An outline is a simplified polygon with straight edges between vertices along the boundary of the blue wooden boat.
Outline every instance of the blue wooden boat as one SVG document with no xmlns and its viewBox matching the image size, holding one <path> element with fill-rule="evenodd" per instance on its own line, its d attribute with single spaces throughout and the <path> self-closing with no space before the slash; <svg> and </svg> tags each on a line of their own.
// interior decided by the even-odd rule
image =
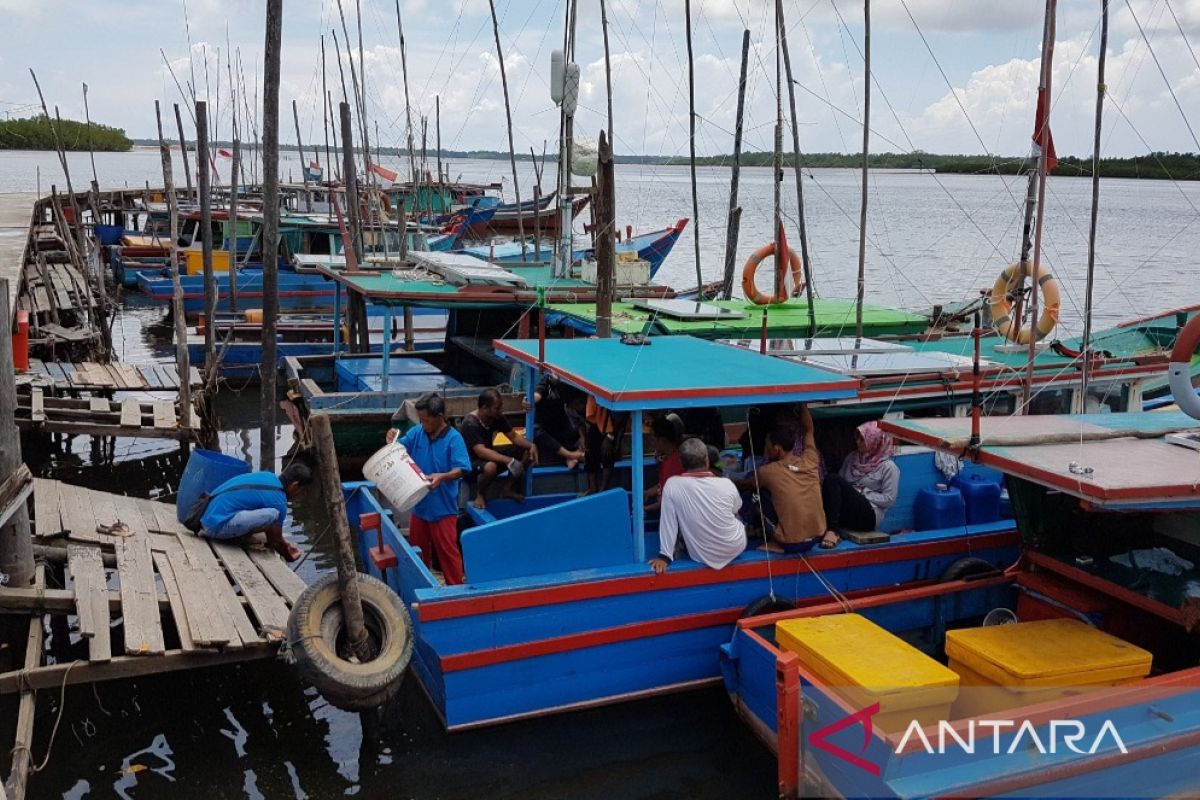
<svg viewBox="0 0 1200 800">
<path fill-rule="evenodd" d="M 1195 530 L 1200 518 L 1200 465 L 1194 449 L 1171 442 L 1172 432 L 1195 429 L 1196 421 L 1179 412 L 1134 413 L 986 418 L 976 460 L 1004 473 L 1025 544 L 1019 562 L 1004 572 L 891 592 L 738 621 L 733 637 L 721 650 L 722 672 L 737 711 L 777 753 L 781 796 L 794 796 L 804 787 L 830 797 L 1139 797 L 1194 796 L 1200 786 L 1200 678 L 1194 627 L 1199 596 Z M 982 678 L 948 656 L 962 683 L 948 714 L 891 725 L 890 731 L 869 723 L 881 707 L 857 708 L 845 683 L 835 686 L 812 654 L 782 648 L 775 625 L 797 620 L 833 619 L 851 610 L 941 662 L 951 636 L 977 635 L 977 626 L 1005 622 L 1082 631 L 1121 650 L 1152 655 L 1152 670 L 1107 682 L 1068 669 L 1078 656 L 1043 638 L 994 655 L 989 667 L 1004 679 Z M 960 454 L 972 431 L 966 419 L 885 421 L 884 427 L 907 441 Z M 1005 659 L 1033 664 L 1061 658 L 1062 676 L 1050 682 L 1039 671 L 1016 672 Z M 1153 547 L 1169 569 L 1136 554 Z M 1071 747 L 1062 733 L 1081 734 Z M 1042 680 L 1037 692 L 1022 681 Z"/>
<path fill-rule="evenodd" d="M 930 582 L 967 554 L 1006 566 L 1017 554 L 1011 521 L 894 537 L 887 544 L 859 545 L 843 540 L 836 548 L 807 556 L 781 556 L 751 549 L 719 572 L 683 559 L 658 576 L 647 565 L 647 555 L 658 551 L 654 525 L 647 523 L 640 500 L 650 466 L 645 462 L 642 437 L 633 436 L 629 486 L 580 498 L 575 495 L 540 496 L 527 490 L 525 503 L 491 501 L 483 511 L 471 511 L 474 526 L 461 535 L 468 585 L 443 587 L 402 534 L 402 520 L 391 520 L 368 484 L 347 484 L 348 518 L 360 535 L 362 562 L 401 595 L 413 616 L 415 644 L 412 667 L 447 728 L 455 730 L 697 687 L 719 682 L 718 646 L 727 641 L 744 608 L 766 596 L 806 603 L 823 596 L 827 583 L 852 596 L 914 582 Z M 856 383 L 807 366 L 684 336 L 654 340 L 650 345 L 630 346 L 617 340 L 495 341 L 494 348 L 525 371 L 531 388 L 540 370 L 593 395 L 603 408 L 630 413 L 632 430 L 641 431 L 644 411 L 784 402 L 817 402 L 854 396 Z M 916 486 L 934 480 L 931 454 L 903 467 L 905 492 L 895 516 L 901 526 Z M 398 566 L 382 570 L 370 558 L 378 534 L 398 556 Z"/>
<path fill-rule="evenodd" d="M 681 219 L 668 228 L 635 235 L 615 244 L 616 254 L 636 254 L 638 259 L 646 261 L 650 264 L 650 278 L 654 277 L 688 223 L 688 219 Z M 463 247 L 462 252 L 485 261 L 491 261 L 502 265 L 528 263 L 551 263 L 555 247 L 552 242 L 542 244 L 540 252 L 536 252 L 533 243 L 527 243 L 523 253 L 520 243 L 509 242 L 501 244 Z M 594 258 L 594 246 L 573 251 L 573 258 L 576 262 Z"/>
<path fill-rule="evenodd" d="M 306 274 L 281 270 L 278 274 L 279 309 L 290 311 L 328 311 L 333 307 L 334 285 L 319 274 Z M 247 267 L 239 270 L 237 281 L 238 303 L 241 308 L 262 308 L 262 268 Z M 173 283 L 169 272 L 164 269 L 157 273 L 144 271 L 138 273 L 138 289 L 156 302 L 168 304 L 172 301 Z M 202 313 L 204 309 L 204 287 L 202 275 L 185 275 L 180 277 L 185 313 L 190 315 Z M 228 273 L 214 275 L 218 292 L 217 311 L 230 312 L 230 287 Z"/>
</svg>

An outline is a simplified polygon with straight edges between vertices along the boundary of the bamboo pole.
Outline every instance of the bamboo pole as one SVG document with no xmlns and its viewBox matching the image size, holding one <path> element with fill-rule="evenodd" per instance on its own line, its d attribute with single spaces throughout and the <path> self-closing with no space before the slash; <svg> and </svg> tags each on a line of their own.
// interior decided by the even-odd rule
<svg viewBox="0 0 1200 800">
<path fill-rule="evenodd" d="M 856 337 L 861 338 L 863 334 L 863 307 L 865 296 L 865 268 L 868 198 L 869 141 L 870 135 L 870 105 L 871 63 L 870 34 L 870 0 L 864 0 L 864 99 L 862 153 L 862 176 L 858 264 L 855 316 L 856 322 Z"/>
<path fill-rule="evenodd" d="M 783 178 L 782 157 L 783 123 L 782 98 L 782 3 L 777 0 L 775 11 L 775 76 L 776 116 L 774 132 L 773 167 L 773 236 L 774 248 L 773 296 L 785 303 L 788 297 L 786 282 L 787 270 L 787 259 L 782 212 L 782 182 Z"/>
<path fill-rule="evenodd" d="M 302 180 L 304 188 L 306 211 L 312 213 L 312 198 L 309 188 L 309 184 L 307 168 L 304 153 L 301 134 L 301 130 L 299 125 L 297 104 L 294 98 L 292 102 L 292 107 L 294 123 L 297 139 L 297 147 L 301 166 Z"/>
<path fill-rule="evenodd" d="M 498 21 L 495 6 L 495 0 L 488 0 L 491 13 L 495 43 L 505 103 L 508 142 L 515 198 L 517 210 L 518 236 L 521 244 L 522 260 L 527 260 L 527 243 L 525 239 L 519 180 L 516 167 L 511 107 L 503 53 L 500 40 Z"/>
<path fill-rule="evenodd" d="M 1050 119 L 1052 72 L 1056 27 L 1056 12 L 1057 0 L 1047 0 L 1039 91 L 1039 97 L 1044 97 L 1045 114 L 1036 131 L 1039 146 L 1037 203 L 1036 207 L 1029 307 L 1029 340 L 1025 379 L 1022 390 L 1023 413 L 1030 413 L 1034 364 L 1036 356 L 1041 248 L 1044 226 L 1044 210 L 1050 141 Z M 1018 321 L 1014 327 L 1020 326 Z"/>
<path fill-rule="evenodd" d="M 283 4 L 282 0 L 267 0 L 264 49 L 263 124 L 263 290 L 262 351 L 260 399 L 260 421 L 261 467 L 271 471 L 275 470 L 277 349 L 276 329 L 279 312 L 278 274 L 279 226 L 280 221 L 278 184 L 279 162 L 279 99 Z"/>
<path fill-rule="evenodd" d="M 170 248 L 170 270 L 172 278 L 172 313 L 174 325 L 176 362 L 179 378 L 179 401 L 178 424 L 182 431 L 191 427 L 191 396 L 189 356 L 187 346 L 187 331 L 177 253 L 177 241 L 179 234 L 179 223 L 178 202 L 174 186 L 172 165 L 169 147 L 164 136 L 159 102 L 155 101 L 156 118 L 165 191 L 167 198 L 171 241 Z"/>
<path fill-rule="evenodd" d="M 1087 412 L 1087 400 L 1091 366 L 1090 346 L 1091 341 L 1095 261 L 1095 246 L 1098 222 L 1100 179 L 1100 153 L 1104 99 L 1106 94 L 1105 74 L 1109 19 L 1109 0 L 1102 0 L 1101 27 L 1098 60 L 1097 89 L 1094 134 L 1092 190 L 1092 201 L 1090 219 L 1084 313 L 1084 326 L 1081 344 L 1082 357 L 1081 392 L 1084 404 L 1080 411 Z"/>
<path fill-rule="evenodd" d="M 694 256 L 696 280 L 698 289 L 703 286 L 700 246 L 700 225 L 698 205 L 698 193 L 696 171 L 696 142 L 695 85 L 694 70 L 691 0 L 685 0 L 685 23 L 688 72 L 689 108 L 689 140 L 691 189 L 693 217 L 692 222 L 694 245 Z"/>
<path fill-rule="evenodd" d="M 352 241 L 351 244 L 355 265 L 360 264 L 363 254 L 362 233 L 355 170 L 352 120 L 349 103 L 343 102 L 340 107 L 343 155 L 343 164 L 347 202 L 347 218 Z M 367 352 L 369 348 L 369 337 L 364 298 L 356 292 L 347 291 L 347 314 L 351 332 L 350 343 L 352 352 Z M 348 252 L 347 267 L 351 266 Z"/>
<path fill-rule="evenodd" d="M 330 123 L 329 114 L 330 107 L 327 103 L 328 90 L 327 85 L 326 60 L 324 35 L 322 33 L 320 37 L 322 82 L 322 98 L 323 130 L 325 149 L 325 158 L 323 166 L 322 175 L 326 184 L 330 183 L 333 176 L 325 171 L 331 170 L 331 160 L 329 127 Z"/>
<path fill-rule="evenodd" d="M 341 150 L 338 141 L 338 126 L 333 117 L 332 93 L 327 91 L 327 105 L 330 114 L 329 127 L 333 148 L 333 153 L 340 154 Z M 331 163 L 331 167 L 336 174 L 336 180 L 340 182 L 342 179 L 342 174 L 341 167 L 337 159 L 332 159 Z"/>
<path fill-rule="evenodd" d="M 238 271 L 241 265 L 238 253 L 238 202 L 239 172 L 241 164 L 241 153 L 240 140 L 236 131 L 232 143 L 232 157 L 230 187 L 229 216 L 230 235 L 231 239 L 228 277 L 229 287 L 230 308 L 231 312 L 237 312 L 237 287 Z"/>
<path fill-rule="evenodd" d="M 403 86 L 404 86 L 407 144 L 408 153 L 410 162 L 410 180 L 415 183 L 417 179 L 417 174 L 414 150 L 413 133 L 406 58 L 406 46 L 402 23 L 399 0 L 396 0 L 395 5 L 397 24 L 400 46 Z"/>
<path fill-rule="evenodd" d="M 0 531 L 0 573 L 8 576 L 8 587 L 23 587 L 33 583 L 35 571 L 27 505 L 22 504 Z M 22 464 L 20 435 L 15 422 L 17 399 L 15 381 L 0 381 L 0 481 L 12 475 Z M 0 279 L 0 367 L 0 374 L 10 376 L 14 374 L 9 284 L 7 279 Z"/>
<path fill-rule="evenodd" d="M 206 380 L 211 381 L 216 368 L 215 355 L 214 321 L 217 302 L 217 289 L 212 260 L 213 254 L 210 171 L 207 165 L 209 151 L 207 101 L 197 101 L 195 108 L 196 117 L 198 176 L 200 199 L 202 256 L 203 264 L 205 340 L 205 364 Z"/>
<path fill-rule="evenodd" d="M 737 107 L 734 137 L 734 147 L 727 226 L 723 284 L 721 298 L 727 300 L 731 299 L 736 266 L 735 262 L 739 235 L 741 210 L 738 206 L 738 190 L 740 175 L 740 159 L 742 146 L 745 98 L 750 40 L 750 30 L 746 29 L 743 33 Z"/>
<path fill-rule="evenodd" d="M 191 201 L 195 202 L 196 196 L 194 193 L 194 189 L 187 151 L 185 133 L 180 110 L 179 104 L 175 103 L 173 106 L 178 130 L 179 140 L 188 196 Z"/>
<path fill-rule="evenodd" d="M 612 334 L 612 308 L 614 289 L 614 227 L 615 179 L 612 146 L 603 129 L 599 138 L 599 153 L 598 188 L 593 205 L 596 212 L 596 224 L 594 230 L 595 251 L 597 263 L 596 308 L 596 334 L 599 339 L 610 338 Z"/>
<path fill-rule="evenodd" d="M 435 137 L 438 181 L 439 199 L 442 195 L 443 185 L 443 173 L 440 118 L 440 95 L 435 95 Z"/>
<path fill-rule="evenodd" d="M 615 148 L 613 137 L 613 110 L 612 99 L 613 95 L 611 71 L 610 45 L 609 41 L 607 12 L 605 0 L 600 0 L 600 7 L 604 53 L 607 109 L 607 135 L 610 148 Z"/>
<path fill-rule="evenodd" d="M 817 337 L 816 309 L 814 298 L 814 287 L 808 242 L 800 153 L 795 87 L 787 35 L 786 20 L 781 6 L 779 14 L 783 23 L 781 36 L 785 70 L 789 92 L 789 99 L 793 148 L 793 168 L 796 188 L 798 225 L 801 251 L 801 259 L 808 311 L 810 337 Z M 782 7 L 782 0 L 778 1 Z"/>
</svg>

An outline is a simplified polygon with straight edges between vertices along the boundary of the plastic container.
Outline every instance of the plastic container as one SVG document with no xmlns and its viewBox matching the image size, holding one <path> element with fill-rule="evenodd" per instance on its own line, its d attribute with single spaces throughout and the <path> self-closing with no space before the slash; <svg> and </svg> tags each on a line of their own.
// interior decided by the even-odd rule
<svg viewBox="0 0 1200 800">
<path fill-rule="evenodd" d="M 776 641 L 780 647 L 800 655 L 806 667 L 824 682 L 826 687 L 837 691 L 855 710 L 880 702 L 880 710 L 872 723 L 887 733 L 903 731 L 916 719 L 923 727 L 947 718 L 959 690 L 959 678 L 957 674 L 881 627 L 857 614 L 838 614 L 828 616 L 786 620 L 776 623 Z"/>
<path fill-rule="evenodd" d="M 1024 622 L 1015 624 L 947 631 L 945 648 L 950 668 L 961 676 L 962 691 L 955 706 L 955 716 L 974 716 L 1002 711 L 1100 688 L 1136 682 L 1149 675 L 1152 659 L 1151 653 L 1075 619 L 1065 618 Z"/>
<path fill-rule="evenodd" d="M 243 315 L 245 322 L 252 324 L 260 324 L 263 322 L 264 314 L 263 309 L 259 308 L 252 308 L 244 310 Z"/>
<path fill-rule="evenodd" d="M 102 246 L 110 246 L 118 244 L 125 233 L 124 227 L 119 225 L 95 224 L 93 227 L 94 233 Z"/>
<path fill-rule="evenodd" d="M 396 511 L 401 513 L 409 510 L 429 493 L 429 481 L 401 443 L 393 442 L 386 445 L 369 458 L 363 468 L 364 476 L 375 484 L 381 493 L 389 502 Z"/>
<path fill-rule="evenodd" d="M 985 474 L 977 472 L 964 472 L 956 476 L 951 482 L 951 486 L 958 489 L 963 496 L 966 512 L 966 520 L 968 524 L 981 524 L 994 522 L 1000 519 L 1000 509 L 1001 485 Z"/>
<path fill-rule="evenodd" d="M 914 529 L 920 531 L 963 527 L 966 523 L 966 509 L 962 494 L 957 488 L 938 483 L 935 487 L 929 487 L 918 490 L 914 503 Z"/>
<path fill-rule="evenodd" d="M 250 467 L 243 461 L 212 450 L 194 449 L 191 454 L 180 481 L 177 493 L 177 517 L 182 523 L 202 493 L 211 491 L 228 479 L 250 472 Z"/>
</svg>

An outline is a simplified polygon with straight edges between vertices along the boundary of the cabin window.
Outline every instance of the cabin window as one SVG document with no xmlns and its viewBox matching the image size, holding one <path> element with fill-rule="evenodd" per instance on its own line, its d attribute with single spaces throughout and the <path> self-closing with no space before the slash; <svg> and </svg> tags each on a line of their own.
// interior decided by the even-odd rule
<svg viewBox="0 0 1200 800">
<path fill-rule="evenodd" d="M 1045 389 L 1035 390 L 1030 399 L 1029 414 L 1066 414 L 1071 413 L 1074 390 L 1067 388 L 1061 389 Z"/>
<path fill-rule="evenodd" d="M 194 219 L 188 219 L 184 224 L 180 238 L 189 244 L 194 243 L 199 226 L 199 221 Z"/>
<path fill-rule="evenodd" d="M 1118 412 L 1128 410 L 1130 389 L 1127 385 L 1113 383 L 1100 386 L 1089 386 L 1084 406 L 1081 410 L 1085 413 L 1103 413 Z"/>
<path fill-rule="evenodd" d="M 308 254 L 319 255 L 330 255 L 332 246 L 330 240 L 331 236 L 327 233 L 321 232 L 319 233 L 311 233 L 306 235 L 306 246 Z"/>
</svg>

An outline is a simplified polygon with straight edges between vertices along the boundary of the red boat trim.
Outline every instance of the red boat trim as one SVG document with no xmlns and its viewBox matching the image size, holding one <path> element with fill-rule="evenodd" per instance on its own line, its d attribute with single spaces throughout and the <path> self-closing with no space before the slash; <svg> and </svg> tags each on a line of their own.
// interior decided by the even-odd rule
<svg viewBox="0 0 1200 800">
<path fill-rule="evenodd" d="M 648 569 L 645 575 L 594 581 L 586 583 L 507 591 L 484 596 L 422 601 L 417 609 L 421 622 L 467 617 L 497 612 L 633 594 L 717 584 L 767 577 L 789 577 L 810 571 L 806 560 L 786 556 L 757 562 L 733 565 L 720 570 L 669 571 L 657 576 Z M 866 564 L 878 564 L 1017 545 L 1020 539 L 1014 529 L 939 541 L 890 546 L 879 549 L 863 548 L 841 553 L 835 552 L 811 557 L 811 561 L 820 570 L 838 569 Z"/>
<path fill-rule="evenodd" d="M 441 657 L 440 662 L 443 673 L 448 673 L 626 641 L 731 624 L 740 616 L 741 607 L 690 615 L 630 624 L 599 630 L 469 652 Z"/>
</svg>

